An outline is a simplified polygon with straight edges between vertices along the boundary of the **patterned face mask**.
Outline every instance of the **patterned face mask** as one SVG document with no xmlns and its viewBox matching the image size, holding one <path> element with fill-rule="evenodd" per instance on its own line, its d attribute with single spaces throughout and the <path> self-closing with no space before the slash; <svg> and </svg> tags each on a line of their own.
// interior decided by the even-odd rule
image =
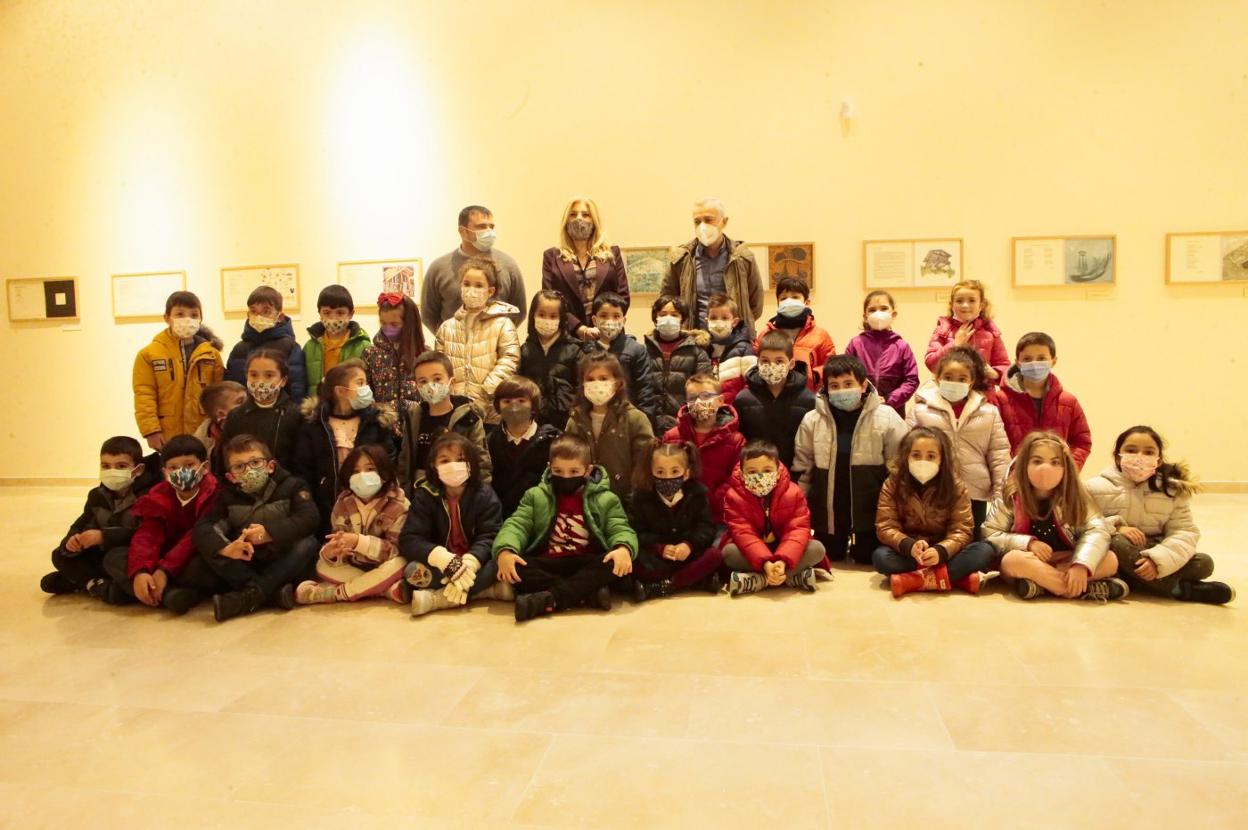
<svg viewBox="0 0 1248 830">
<path fill-rule="evenodd" d="M 771 471 L 767 472 L 743 473 L 744 485 L 749 492 L 761 498 L 770 494 L 777 484 L 779 475 L 778 471 Z"/>
<path fill-rule="evenodd" d="M 203 477 L 204 472 L 202 468 L 198 467 L 185 467 L 167 471 L 166 477 L 170 484 L 177 490 L 186 491 L 193 489 L 199 484 Z"/>
<path fill-rule="evenodd" d="M 269 381 L 249 381 L 247 385 L 249 391 L 253 399 L 259 402 L 266 403 L 275 399 L 282 387 L 282 383 Z"/>
<path fill-rule="evenodd" d="M 237 484 L 244 492 L 250 495 L 256 495 L 264 489 L 270 479 L 270 472 L 263 466 L 254 468 L 250 467 L 243 473 L 237 477 Z"/>
<path fill-rule="evenodd" d="M 338 319 L 328 319 L 322 318 L 322 323 L 327 333 L 333 335 L 339 335 L 346 331 L 350 324 L 350 320 Z"/>
<path fill-rule="evenodd" d="M 789 371 L 787 364 L 781 363 L 759 363 L 757 369 L 762 380 L 770 385 L 777 385 L 784 382 L 788 375 Z"/>
<path fill-rule="evenodd" d="M 718 396 L 707 398 L 698 398 L 688 402 L 688 407 L 691 415 L 697 422 L 706 423 L 712 421 L 716 418 L 720 404 L 721 398 Z"/>
</svg>

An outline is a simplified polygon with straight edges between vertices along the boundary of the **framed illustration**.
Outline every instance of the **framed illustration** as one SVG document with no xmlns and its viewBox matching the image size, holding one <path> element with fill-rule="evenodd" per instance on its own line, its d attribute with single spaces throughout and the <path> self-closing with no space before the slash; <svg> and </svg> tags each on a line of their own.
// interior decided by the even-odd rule
<svg viewBox="0 0 1248 830">
<path fill-rule="evenodd" d="M 951 286 L 964 278 L 963 269 L 963 240 L 958 238 L 863 240 L 863 284 L 865 289 L 890 288 L 942 288 Z"/>
<path fill-rule="evenodd" d="M 621 248 L 629 284 L 630 297 L 655 297 L 659 295 L 663 279 L 667 271 L 669 260 L 669 248 L 665 246 L 658 247 L 635 247 Z"/>
<path fill-rule="evenodd" d="M 1112 235 L 1090 235 L 1059 237 L 1012 237 L 1012 286 L 1017 287 L 1109 285 L 1115 284 L 1116 237 Z"/>
<path fill-rule="evenodd" d="M 48 278 L 16 278 L 6 280 L 8 317 L 11 322 L 21 322 L 55 320 L 76 320 L 79 316 L 77 302 L 77 277 L 52 277 Z"/>
<path fill-rule="evenodd" d="M 749 246 L 755 253 L 764 282 L 764 289 L 771 289 L 781 278 L 792 277 L 799 278 L 806 282 L 813 294 L 816 286 L 814 242 L 790 242 L 788 243 L 756 243 Z"/>
<path fill-rule="evenodd" d="M 254 289 L 262 285 L 267 285 L 277 289 L 283 298 L 283 312 L 299 311 L 299 264 L 283 264 L 221 268 L 222 307 L 225 314 L 247 313 L 247 298 Z"/>
<path fill-rule="evenodd" d="M 400 293 L 408 297 L 417 298 L 423 275 L 423 262 L 419 257 L 393 260 L 340 261 L 337 266 L 337 283 L 347 288 L 350 292 L 357 310 L 376 310 L 378 295 L 384 292 Z"/>
<path fill-rule="evenodd" d="M 1173 233 L 1166 234 L 1166 284 L 1191 284 L 1248 281 L 1248 230 L 1241 231 Z"/>
<path fill-rule="evenodd" d="M 181 271 L 125 274 L 113 274 L 111 278 L 112 312 L 114 319 L 120 321 L 139 321 L 163 319 L 166 300 L 173 292 L 186 290 L 186 271 Z"/>
</svg>

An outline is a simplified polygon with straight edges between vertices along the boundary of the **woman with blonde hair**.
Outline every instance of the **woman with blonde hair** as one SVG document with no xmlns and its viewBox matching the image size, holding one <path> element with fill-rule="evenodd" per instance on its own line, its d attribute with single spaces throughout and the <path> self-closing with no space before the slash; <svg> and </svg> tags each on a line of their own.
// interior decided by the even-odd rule
<svg viewBox="0 0 1248 830">
<path fill-rule="evenodd" d="M 629 287 L 624 261 L 618 246 L 611 245 L 607 240 L 598 207 L 593 200 L 577 197 L 569 203 L 562 214 L 559 232 L 559 245 L 544 251 L 542 270 L 542 289 L 557 290 L 565 296 L 567 310 L 567 332 L 582 340 L 598 339 L 599 333 L 591 321 L 590 307 L 597 294 L 608 292 L 617 294 L 629 303 Z"/>
</svg>

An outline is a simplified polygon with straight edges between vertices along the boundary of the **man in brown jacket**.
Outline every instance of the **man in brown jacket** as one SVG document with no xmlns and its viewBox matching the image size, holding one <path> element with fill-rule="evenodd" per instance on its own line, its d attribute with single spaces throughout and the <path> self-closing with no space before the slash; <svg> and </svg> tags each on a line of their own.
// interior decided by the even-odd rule
<svg viewBox="0 0 1248 830">
<path fill-rule="evenodd" d="M 661 287 L 662 294 L 681 298 L 693 314 L 692 329 L 706 329 L 707 301 L 712 294 L 724 293 L 735 302 L 752 338 L 755 331 L 754 323 L 762 316 L 764 299 L 762 281 L 755 258 L 743 242 L 728 239 L 723 232 L 728 220 L 723 203 L 716 198 L 706 198 L 695 203 L 692 213 L 696 239 L 670 249 L 668 269 Z"/>
</svg>

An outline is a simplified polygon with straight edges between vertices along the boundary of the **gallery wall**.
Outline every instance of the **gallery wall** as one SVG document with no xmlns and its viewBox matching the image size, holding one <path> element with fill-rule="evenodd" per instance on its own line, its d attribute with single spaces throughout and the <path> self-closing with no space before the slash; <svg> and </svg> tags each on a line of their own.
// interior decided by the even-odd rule
<svg viewBox="0 0 1248 830">
<path fill-rule="evenodd" d="M 1088 410 L 1096 443 L 1091 468 L 1100 468 L 1119 429 L 1143 420 L 1157 426 L 1208 481 L 1244 482 L 1248 285 L 1165 286 L 1163 244 L 1166 232 L 1248 228 L 1248 69 L 1243 48 L 1248 6 L 1239 0 L 1112 2 L 595 2 L 216 2 L 9 0 L 0 9 L 0 277 L 78 276 L 80 323 L 0 323 L 7 395 L 0 416 L 0 478 L 91 477 L 101 438 L 134 431 L 130 386 L 132 358 L 160 324 L 114 324 L 110 310 L 109 274 L 183 269 L 227 345 L 237 340 L 242 321 L 220 319 L 220 267 L 300 262 L 303 282 L 300 330 L 316 317 L 310 307 L 340 260 L 437 256 L 454 246 L 457 209 L 475 201 L 494 208 L 501 248 L 520 260 L 530 292 L 538 287 L 541 251 L 553 243 L 563 204 L 576 193 L 597 198 L 611 238 L 627 246 L 669 244 L 689 238 L 692 199 L 716 194 L 730 209 L 729 235 L 748 240 L 816 242 L 816 317 L 842 348 L 860 321 L 863 239 L 960 236 L 966 275 L 986 281 L 1008 344 L 1030 329 L 1048 330 L 1060 345 L 1057 372 Z M 1111 288 L 1010 288 L 1010 236 L 1117 235 L 1117 285 Z M 898 329 L 921 354 L 943 302 L 934 290 L 900 291 Z M 638 332 L 649 311 L 638 307 L 630 319 Z M 853 98 L 854 118 L 839 117 L 845 97 Z"/>
</svg>

